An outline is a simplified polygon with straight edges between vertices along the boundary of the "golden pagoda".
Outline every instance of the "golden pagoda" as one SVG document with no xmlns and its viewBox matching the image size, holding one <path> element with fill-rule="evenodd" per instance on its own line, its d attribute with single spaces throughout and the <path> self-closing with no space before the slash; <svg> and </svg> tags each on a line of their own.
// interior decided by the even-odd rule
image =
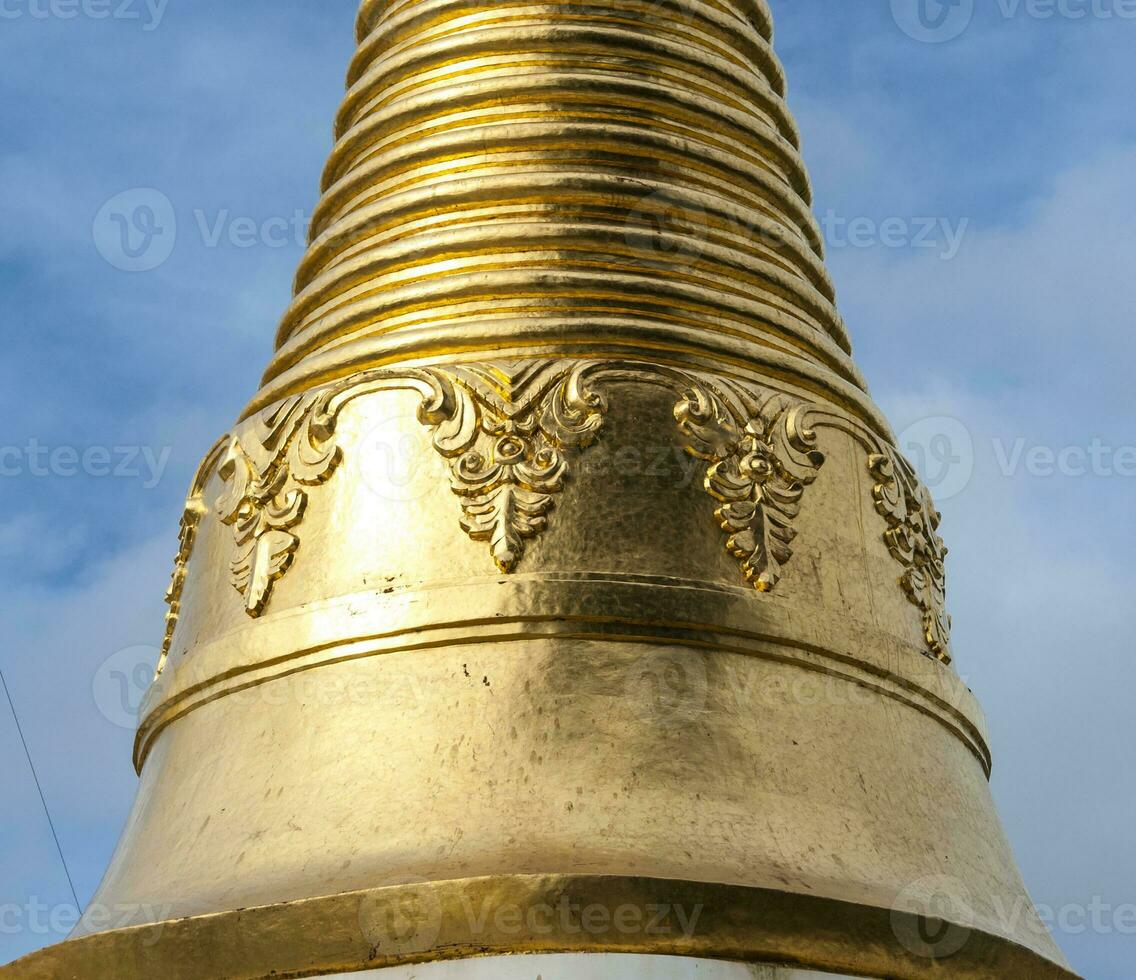
<svg viewBox="0 0 1136 980">
<path fill-rule="evenodd" d="M 136 739 L 139 796 L 113 863 L 74 937 L 3 970 L 13 980 L 315 977 L 357 972 L 380 979 L 471 977 L 685 977 L 1068 978 L 1074 975 L 1033 911 L 991 801 L 988 735 L 979 706 L 952 667 L 939 514 L 867 392 L 836 307 L 765 0 L 492 0 L 367 0 L 312 233 L 263 383 L 241 418 L 206 455 L 186 500 L 162 657 Z"/>
</svg>

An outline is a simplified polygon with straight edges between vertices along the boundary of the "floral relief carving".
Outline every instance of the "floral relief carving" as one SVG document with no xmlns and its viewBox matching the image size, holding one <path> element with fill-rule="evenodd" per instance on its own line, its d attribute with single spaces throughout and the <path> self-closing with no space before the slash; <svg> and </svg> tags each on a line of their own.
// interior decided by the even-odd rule
<svg viewBox="0 0 1136 980">
<path fill-rule="evenodd" d="M 192 498 L 187 503 L 179 526 L 179 549 L 175 560 L 173 573 L 165 597 L 167 607 L 164 636 L 155 676 L 161 676 L 170 655 L 174 634 L 181 615 L 181 604 L 185 583 L 189 558 L 192 553 L 196 539 L 198 525 L 206 510 L 199 501 Z"/>
<path fill-rule="evenodd" d="M 162 675 L 171 653 L 175 631 L 180 618 L 182 599 L 186 581 L 188 564 L 195 545 L 199 526 L 207 511 L 204 496 L 205 485 L 213 473 L 225 444 L 224 439 L 213 446 L 200 465 L 188 494 L 179 529 L 179 548 L 165 599 L 167 606 L 164 635 L 155 675 L 156 679 Z"/>
<path fill-rule="evenodd" d="M 422 406 L 421 419 L 433 427 L 434 446 L 450 462 L 452 491 L 462 500 L 461 526 L 474 540 L 488 542 L 495 563 L 502 572 L 511 572 L 524 554 L 526 542 L 546 528 L 555 495 L 562 489 L 569 472 L 571 454 L 592 444 L 603 424 L 604 399 L 587 383 L 591 362 L 550 361 L 516 361 L 457 366 L 443 370 L 425 369 L 434 389 L 434 397 Z"/>
<path fill-rule="evenodd" d="M 269 411 L 255 416 L 230 436 L 218 472 L 228 486 L 215 505 L 221 521 L 232 528 L 237 551 L 230 564 L 232 586 L 244 597 L 246 613 L 256 618 L 266 606 L 274 583 L 286 573 L 301 542 L 294 530 L 302 518 L 308 502 L 307 488 L 326 482 L 342 456 L 333 439 L 336 409 L 331 407 L 335 389 L 295 395 Z"/>
<path fill-rule="evenodd" d="M 885 446 L 869 457 L 869 466 L 876 483 L 872 492 L 877 510 L 888 523 L 885 540 L 892 555 L 904 568 L 901 584 L 910 601 L 920 609 L 925 639 L 931 653 L 936 659 L 949 664 L 952 660 L 950 645 L 951 620 L 946 611 L 945 559 L 947 548 L 938 533 L 941 518 L 926 487 L 922 484 L 908 462 L 890 447 Z"/>
<path fill-rule="evenodd" d="M 720 504 L 715 513 L 720 526 L 727 536 L 726 549 L 739 561 L 744 577 L 761 592 L 774 590 L 793 554 L 792 546 L 797 533 L 794 525 L 807 487 L 814 482 L 826 457 L 816 449 L 816 433 L 804 423 L 810 406 L 765 393 L 763 402 L 751 389 L 721 381 L 717 385 L 695 384 L 675 408 L 676 419 L 689 439 L 688 452 L 711 463 L 704 480 L 705 490 Z"/>
<path fill-rule="evenodd" d="M 573 456 L 596 442 L 608 407 L 596 384 L 603 376 L 652 379 L 684 392 L 674 411 L 690 454 L 708 462 L 703 488 L 717 503 L 714 516 L 745 579 L 762 593 L 775 589 L 791 561 L 802 502 L 826 458 L 817 448 L 816 424 L 839 424 L 813 405 L 752 385 L 641 364 L 610 365 L 565 359 L 528 359 L 365 372 L 331 387 L 294 396 L 244 422 L 211 452 L 187 504 L 171 589 L 162 664 L 167 658 L 179 613 L 188 557 L 206 509 L 202 497 L 208 477 L 215 471 L 226 484 L 214 510 L 231 530 L 235 546 L 229 576 L 252 618 L 264 613 L 276 582 L 290 570 L 300 546 L 299 528 L 309 503 L 309 490 L 331 478 L 342 457 L 335 440 L 335 421 L 347 401 L 378 390 L 413 389 L 422 397 L 418 419 L 430 429 L 433 446 L 449 463 L 451 489 L 461 502 L 460 525 L 473 540 L 486 543 L 499 570 L 515 571 L 529 543 L 547 528 L 556 498 L 569 480 Z M 933 657 L 950 663 L 950 620 L 945 611 L 944 545 L 937 532 L 941 517 L 908 462 L 889 446 L 866 434 L 858 437 L 868 449 L 875 507 L 888 523 L 885 539 L 892 555 L 905 567 L 901 584 L 910 601 L 922 611 L 925 640 Z"/>
<path fill-rule="evenodd" d="M 251 418 L 229 436 L 217 470 L 227 487 L 214 506 L 221 521 L 232 529 L 236 550 L 230 566 L 232 586 L 244 597 L 246 613 L 256 618 L 266 609 L 275 583 L 289 571 L 300 545 L 299 529 L 309 502 L 308 489 L 329 480 L 341 460 L 341 451 L 334 439 L 335 421 L 344 404 L 364 393 L 408 387 L 423 395 L 418 418 L 431 429 L 434 448 L 449 461 L 452 489 L 462 502 L 461 526 L 474 540 L 487 542 L 499 570 L 511 572 L 524 554 L 526 542 L 546 528 L 555 497 L 568 477 L 571 454 L 592 443 L 603 423 L 604 399 L 587 383 L 591 362 L 553 361 L 506 361 L 366 373 L 327 389 L 295 396 Z M 197 517 L 186 533 L 194 533 Z"/>
</svg>

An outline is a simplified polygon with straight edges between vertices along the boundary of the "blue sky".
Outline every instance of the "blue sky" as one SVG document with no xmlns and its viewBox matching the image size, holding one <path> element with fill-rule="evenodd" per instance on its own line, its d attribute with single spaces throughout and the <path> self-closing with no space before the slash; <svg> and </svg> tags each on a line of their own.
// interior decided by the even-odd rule
<svg viewBox="0 0 1136 980">
<path fill-rule="evenodd" d="M 950 9 L 942 44 L 913 39 L 912 0 L 774 0 L 779 39 L 844 312 L 872 390 L 942 499 L 958 666 L 990 714 L 996 763 L 993 787 L 1033 897 L 1060 917 L 1056 935 L 1080 971 L 1091 978 L 1130 978 L 1136 943 L 1123 910 L 1136 902 L 1136 779 L 1129 752 L 1133 740 L 1136 434 L 1133 388 L 1136 236 L 1135 23 L 1122 0 L 980 0 Z M 129 712 L 134 668 L 155 657 L 178 518 L 192 469 L 254 390 L 302 248 L 280 225 L 241 248 L 242 217 L 257 226 L 311 209 L 350 50 L 355 0 L 281 4 L 267 0 L 114 0 L 121 16 L 99 18 L 88 0 L 68 19 L 58 0 L 0 2 L 0 318 L 5 356 L 0 364 L 0 600 L 5 626 L 0 658 L 81 902 L 89 899 L 134 796 Z M 11 715 L 0 701 L 0 903 L 62 905 L 72 899 Z M 134 274 L 115 267 L 114 226 L 95 219 L 110 199 L 147 187 L 168 198 L 178 227 L 167 262 Z M 19 930 L 0 929 L 0 962 L 61 937 L 30 917 Z"/>
</svg>

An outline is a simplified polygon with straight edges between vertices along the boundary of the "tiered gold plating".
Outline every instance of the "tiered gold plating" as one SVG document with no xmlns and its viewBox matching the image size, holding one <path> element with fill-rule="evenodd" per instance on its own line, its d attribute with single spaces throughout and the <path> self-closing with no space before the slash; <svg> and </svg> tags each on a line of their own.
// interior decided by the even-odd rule
<svg viewBox="0 0 1136 980">
<path fill-rule="evenodd" d="M 476 4 L 429 0 L 363 11 L 359 21 L 360 42 L 312 230 L 313 243 L 296 276 L 297 294 L 278 331 L 278 349 L 254 407 L 331 377 L 409 357 L 489 352 L 516 357 L 540 349 L 738 364 L 762 361 L 863 402 L 845 328 L 835 308 L 795 128 L 783 100 L 784 76 L 770 46 L 768 12 L 758 5 L 621 1 L 595 6 L 558 3 Z"/>
</svg>

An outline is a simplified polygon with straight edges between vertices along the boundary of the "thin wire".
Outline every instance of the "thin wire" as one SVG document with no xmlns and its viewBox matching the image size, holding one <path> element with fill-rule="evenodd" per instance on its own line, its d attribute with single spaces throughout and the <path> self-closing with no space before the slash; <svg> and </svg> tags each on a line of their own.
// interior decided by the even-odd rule
<svg viewBox="0 0 1136 980">
<path fill-rule="evenodd" d="M 50 811 L 35 767 L 7 684 L 2 671 L 0 671 L 0 683 L 3 687 L 29 766 L 57 849 L 58 854 L 77 908 L 81 915 L 84 910 L 78 899 L 77 894 Z"/>
</svg>

